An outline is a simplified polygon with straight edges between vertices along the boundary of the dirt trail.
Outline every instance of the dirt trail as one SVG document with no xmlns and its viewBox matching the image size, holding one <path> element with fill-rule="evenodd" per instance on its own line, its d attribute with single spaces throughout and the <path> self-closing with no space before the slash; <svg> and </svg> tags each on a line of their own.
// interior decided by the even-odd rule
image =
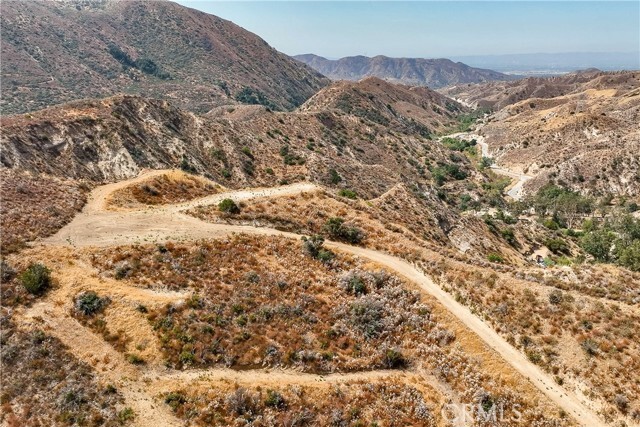
<svg viewBox="0 0 640 427">
<path fill-rule="evenodd" d="M 493 164 L 489 167 L 495 173 L 509 177 L 515 180 L 517 180 L 506 189 L 506 194 L 515 200 L 521 200 L 524 195 L 523 187 L 525 183 L 535 177 L 517 171 Z M 490 153 L 488 144 L 485 141 L 485 137 L 471 132 L 461 132 L 456 134 L 446 135 L 446 137 L 457 138 L 465 140 L 470 140 L 475 139 L 481 148 L 481 156 L 493 159 L 493 155 Z"/>
<path fill-rule="evenodd" d="M 247 226 L 207 223 L 182 213 L 183 210 L 214 203 L 225 198 L 231 198 L 237 201 L 260 197 L 273 197 L 315 190 L 317 186 L 307 183 L 300 183 L 276 188 L 243 190 L 220 194 L 186 203 L 132 212 L 104 212 L 104 199 L 114 190 L 150 176 L 146 174 L 133 180 L 98 188 L 94 191 L 92 200 L 85 210 L 55 235 L 43 241 L 46 245 L 105 246 L 128 244 L 136 242 L 158 242 L 168 240 L 193 240 L 223 236 L 236 232 L 241 233 L 265 235 L 276 235 L 300 240 L 300 235 L 270 229 Z M 582 425 L 591 427 L 605 426 L 597 415 L 575 395 L 566 391 L 491 328 L 438 286 L 431 279 L 405 260 L 377 251 L 336 242 L 326 242 L 327 247 L 371 260 L 403 276 L 431 295 L 515 369 L 553 402 L 563 409 Z M 310 378 L 304 374 L 295 374 L 299 379 Z M 211 371 L 209 375 L 223 375 Z M 258 375 L 257 372 L 243 375 Z"/>
</svg>

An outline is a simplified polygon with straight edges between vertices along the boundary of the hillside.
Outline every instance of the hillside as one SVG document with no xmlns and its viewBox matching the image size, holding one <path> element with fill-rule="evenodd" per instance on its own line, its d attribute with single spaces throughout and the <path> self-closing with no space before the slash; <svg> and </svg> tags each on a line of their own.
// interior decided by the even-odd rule
<svg viewBox="0 0 640 427">
<path fill-rule="evenodd" d="M 635 337 L 640 318 L 640 221 L 637 216 L 637 155 L 639 93 L 637 73 L 597 74 L 566 93 L 535 92 L 547 96 L 511 103 L 490 116 L 428 88 L 394 84 L 376 77 L 330 83 L 292 111 L 281 112 L 264 105 L 220 105 L 199 114 L 167 100 L 129 94 L 74 101 L 0 119 L 0 174 L 2 243 L 0 264 L 2 351 L 1 411 L 0 424 L 35 426 L 54 419 L 57 424 L 155 427 L 197 425 L 394 425 L 443 427 L 496 424 L 553 427 L 634 425 L 640 417 L 640 344 Z M 570 169 L 582 159 L 593 166 L 587 171 Z M 463 409 L 474 421 L 454 422 Z M 165 8 L 168 3 L 145 3 L 141 8 Z M 611 165 L 604 177 L 596 167 Z M 135 6 L 106 3 L 105 8 Z"/>
<path fill-rule="evenodd" d="M 593 194 L 607 194 L 631 197 L 634 201 L 640 194 L 640 157 L 629 153 L 640 153 L 640 72 L 605 73 L 593 71 L 559 78 L 541 79 L 528 79 L 517 86 L 513 85 L 507 92 L 499 92 L 493 85 L 486 90 L 486 95 L 475 94 L 465 100 L 487 105 L 493 104 L 494 108 L 507 104 L 488 119 L 486 124 L 480 128 L 479 133 L 485 137 L 490 150 L 499 163 L 534 176 L 525 186 L 531 192 L 549 182 L 555 182 L 572 189 Z"/>
<path fill-rule="evenodd" d="M 596 77 L 607 73 L 594 69 L 588 69 L 583 71 L 552 77 L 531 77 L 523 79 L 510 81 L 501 81 L 473 84 L 459 84 L 438 90 L 443 94 L 452 98 L 457 99 L 475 107 L 497 111 L 509 105 L 532 98 L 552 98 L 572 93 Z"/>
<path fill-rule="evenodd" d="M 86 179 L 98 182 L 111 181 L 136 176 L 141 168 L 182 167 L 211 177 L 232 186 L 251 184 L 273 185 L 280 180 L 298 180 L 308 177 L 326 181 L 327 170 L 333 167 L 364 194 L 380 195 L 398 181 L 397 175 L 418 178 L 424 171 L 424 155 L 442 162 L 448 158 L 448 150 L 429 140 L 430 136 L 457 122 L 454 113 L 464 108 L 425 88 L 416 90 L 375 80 L 367 80 L 360 83 L 348 85 L 338 84 L 325 89 L 297 111 L 289 113 L 276 113 L 259 106 L 232 106 L 216 109 L 203 116 L 197 116 L 163 101 L 131 96 L 117 96 L 101 100 L 79 101 L 28 114 L 2 118 L 3 166 L 76 179 Z M 371 180 L 355 180 L 361 171 L 370 169 Z M 427 155 L 424 145 L 434 146 Z M 345 101 L 352 107 L 345 112 Z"/>
<path fill-rule="evenodd" d="M 302 105 L 299 110 L 305 112 L 314 112 L 338 110 L 344 113 L 366 118 L 380 124 L 408 134 L 417 133 L 426 137 L 451 125 L 455 117 L 468 110 L 456 102 L 425 87 L 413 87 L 390 83 L 375 77 L 369 77 L 357 82 L 342 81 L 334 83 L 330 86 L 319 92 Z"/>
<path fill-rule="evenodd" d="M 205 112 L 218 105 L 241 102 L 266 104 L 273 109 L 291 109 L 301 104 L 328 81 L 321 75 L 287 56 L 278 52 L 257 36 L 226 20 L 167 1 L 97 1 L 3 1 L 1 18 L 2 36 L 1 40 L 3 93 L 2 110 L 4 114 L 31 111 L 81 98 L 103 97 L 125 92 L 170 100 L 177 105 L 192 111 Z"/>
<path fill-rule="evenodd" d="M 331 60 L 311 54 L 293 56 L 294 58 L 308 65 L 322 74 L 334 80 L 359 80 L 366 77 L 376 77 L 396 83 L 411 85 L 427 86 L 435 88 L 467 83 L 476 83 L 497 80 L 508 80 L 514 78 L 507 75 L 487 69 L 474 68 L 460 62 L 454 62 L 448 59 L 398 58 L 391 58 L 384 56 L 367 57 L 363 56 L 347 57 L 336 60 Z"/>
</svg>

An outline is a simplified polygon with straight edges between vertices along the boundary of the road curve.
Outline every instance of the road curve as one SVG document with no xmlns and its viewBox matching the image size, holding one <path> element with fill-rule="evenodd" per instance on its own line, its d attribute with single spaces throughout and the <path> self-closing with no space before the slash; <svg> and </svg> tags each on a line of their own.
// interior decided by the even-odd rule
<svg viewBox="0 0 640 427">
<path fill-rule="evenodd" d="M 495 173 L 509 177 L 517 181 L 507 188 L 506 194 L 515 200 L 520 200 L 524 197 L 523 185 L 529 180 L 533 178 L 533 176 L 525 174 L 494 164 L 489 167 Z M 444 137 L 459 138 L 465 140 L 475 139 L 481 150 L 481 156 L 493 159 L 493 155 L 490 153 L 488 144 L 485 141 L 485 137 L 471 132 L 461 132 L 456 134 L 447 135 Z"/>
<path fill-rule="evenodd" d="M 309 183 L 299 183 L 286 186 L 262 189 L 247 189 L 218 194 L 190 202 L 138 211 L 113 212 L 104 210 L 104 199 L 113 191 L 139 181 L 140 177 L 107 186 L 107 192 L 104 187 L 94 189 L 90 203 L 74 220 L 54 235 L 42 241 L 45 245 L 110 246 L 137 243 L 149 243 L 170 240 L 193 240 L 225 236 L 231 233 L 241 233 L 261 235 L 276 235 L 299 240 L 302 236 L 273 229 L 237 225 L 208 223 L 183 213 L 187 209 L 216 203 L 225 198 L 231 198 L 237 201 L 260 197 L 271 197 L 294 194 L 314 190 L 319 187 Z M 540 391 L 582 425 L 592 427 L 605 426 L 604 422 L 575 395 L 562 388 L 552 378 L 531 362 L 490 327 L 415 267 L 403 259 L 373 250 L 328 240 L 325 244 L 329 248 L 371 260 L 406 278 L 434 297 L 448 310 Z"/>
</svg>

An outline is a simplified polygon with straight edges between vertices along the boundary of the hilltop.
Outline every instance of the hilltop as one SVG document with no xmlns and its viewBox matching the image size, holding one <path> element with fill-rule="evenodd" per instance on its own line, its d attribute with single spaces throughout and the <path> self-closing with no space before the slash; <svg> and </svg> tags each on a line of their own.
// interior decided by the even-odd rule
<svg viewBox="0 0 640 427">
<path fill-rule="evenodd" d="M 218 105 L 237 103 L 263 104 L 273 109 L 292 109 L 299 105 L 327 83 L 327 79 L 308 67 L 275 50 L 259 37 L 226 20 L 167 1 L 18 1 L 2 2 L 1 39 L 3 92 L 2 109 L 4 114 L 31 111 L 81 98 L 104 97 L 124 92 L 165 99 L 191 111 L 205 112 Z"/>
<path fill-rule="evenodd" d="M 439 88 L 452 85 L 467 83 L 476 83 L 497 80 L 509 80 L 513 77 L 491 70 L 471 67 L 460 62 L 454 62 L 448 59 L 398 58 L 392 58 L 380 55 L 375 57 L 357 56 L 331 60 L 311 54 L 293 56 L 294 58 L 306 64 L 326 76 L 334 80 L 358 80 L 371 76 L 380 78 L 391 82 L 417 86 L 428 86 L 432 88 Z"/>
</svg>

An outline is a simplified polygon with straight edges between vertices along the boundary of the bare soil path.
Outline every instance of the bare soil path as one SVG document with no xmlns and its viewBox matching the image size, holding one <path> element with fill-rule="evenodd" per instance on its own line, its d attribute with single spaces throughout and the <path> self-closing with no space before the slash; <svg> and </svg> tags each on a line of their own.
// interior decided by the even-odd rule
<svg viewBox="0 0 640 427">
<path fill-rule="evenodd" d="M 525 174 L 519 171 L 506 168 L 493 163 L 490 167 L 492 171 L 498 174 L 510 177 L 516 181 L 507 188 L 506 194 L 515 200 L 521 200 L 524 195 L 523 185 L 529 180 L 533 178 L 533 176 Z M 492 159 L 494 158 L 490 152 L 489 147 L 485 140 L 485 137 L 472 132 L 462 132 L 449 135 L 446 137 L 459 138 L 465 140 L 470 140 L 475 139 L 480 147 L 482 157 L 486 157 Z"/>
<path fill-rule="evenodd" d="M 45 245 L 52 246 L 71 245 L 80 247 L 91 246 L 110 246 L 136 243 L 149 243 L 170 240 L 194 240 L 225 236 L 231 233 L 240 233 L 266 235 L 276 235 L 300 240 L 301 235 L 265 228 L 247 226 L 207 223 L 181 212 L 185 210 L 216 203 L 225 198 L 230 198 L 239 201 L 259 197 L 273 197 L 316 190 L 318 186 L 308 183 L 300 183 L 274 188 L 240 190 L 211 196 L 185 203 L 130 212 L 105 211 L 105 199 L 115 190 L 148 178 L 152 174 L 160 174 L 162 170 L 146 173 L 134 179 L 97 188 L 93 191 L 91 200 L 81 214 L 56 234 L 42 241 Z M 565 390 L 492 329 L 415 267 L 405 260 L 377 251 L 336 242 L 326 242 L 327 247 L 373 261 L 404 277 L 432 296 L 506 361 L 511 366 L 553 402 L 569 414 L 582 425 L 591 427 L 604 426 L 604 422 L 584 403 L 576 395 Z M 261 374 L 257 372 L 247 373 L 227 372 L 215 370 L 203 373 L 174 374 L 190 376 L 227 376 L 238 379 L 245 375 L 252 375 L 257 379 Z M 316 381 L 317 377 L 299 373 L 285 373 L 281 380 L 296 378 L 296 381 Z M 390 375 L 384 372 L 368 372 L 366 375 Z M 339 379 L 346 376 L 338 375 L 323 378 Z"/>
</svg>

